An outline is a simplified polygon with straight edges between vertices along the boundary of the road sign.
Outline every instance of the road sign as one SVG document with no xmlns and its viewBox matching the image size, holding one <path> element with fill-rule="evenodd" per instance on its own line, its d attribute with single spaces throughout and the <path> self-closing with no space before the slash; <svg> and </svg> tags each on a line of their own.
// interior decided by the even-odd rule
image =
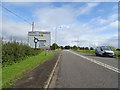
<svg viewBox="0 0 120 90">
<path fill-rule="evenodd" d="M 40 48 L 49 49 L 51 44 L 51 33 L 49 32 L 45 32 L 35 31 L 31 32 L 32 31 L 28 32 L 28 44 L 33 48 Z"/>
<path fill-rule="evenodd" d="M 44 35 L 42 34 L 40 34 L 40 37 L 44 37 Z"/>
</svg>

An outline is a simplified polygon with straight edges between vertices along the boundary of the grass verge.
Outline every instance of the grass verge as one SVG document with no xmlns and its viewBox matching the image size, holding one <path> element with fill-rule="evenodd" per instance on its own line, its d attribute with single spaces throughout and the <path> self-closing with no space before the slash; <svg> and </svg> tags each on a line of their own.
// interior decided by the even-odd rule
<svg viewBox="0 0 120 90">
<path fill-rule="evenodd" d="M 78 52 L 84 53 L 93 54 L 95 55 L 95 50 L 75 50 Z"/>
<path fill-rule="evenodd" d="M 60 51 L 56 51 L 54 52 L 47 52 L 47 55 L 45 55 L 45 52 L 40 53 L 39 55 L 28 57 L 20 62 L 18 63 L 16 63 L 12 65 L 5 67 L 2 68 L 2 86 L 3 88 L 7 88 L 14 82 L 19 78 L 20 78 L 25 75 L 25 73 L 29 71 L 37 66 L 41 64 L 45 61 L 47 60 L 54 55 Z"/>
<path fill-rule="evenodd" d="M 95 55 L 95 50 L 75 50 L 78 52 L 82 53 L 86 53 Z M 114 51 L 115 55 L 114 57 L 116 58 L 120 58 L 120 51 Z"/>
<path fill-rule="evenodd" d="M 120 58 L 120 51 L 114 51 L 115 53 L 115 57 Z"/>
</svg>

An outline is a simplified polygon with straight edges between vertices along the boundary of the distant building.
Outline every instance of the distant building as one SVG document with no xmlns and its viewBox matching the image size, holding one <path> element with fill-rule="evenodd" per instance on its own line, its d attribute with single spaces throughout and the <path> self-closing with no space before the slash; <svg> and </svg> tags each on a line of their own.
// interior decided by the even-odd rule
<svg viewBox="0 0 120 90">
<path fill-rule="evenodd" d="M 28 33 L 28 43 L 31 48 L 38 48 L 49 49 L 51 44 L 51 33 L 50 32 L 46 32 L 34 31 L 33 32 L 31 31 L 29 32 Z"/>
</svg>

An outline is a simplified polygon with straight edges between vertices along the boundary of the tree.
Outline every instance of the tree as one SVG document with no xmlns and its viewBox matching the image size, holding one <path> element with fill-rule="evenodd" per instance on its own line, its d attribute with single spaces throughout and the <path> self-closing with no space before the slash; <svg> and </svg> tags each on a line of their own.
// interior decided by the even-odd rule
<svg viewBox="0 0 120 90">
<path fill-rule="evenodd" d="M 59 47 L 62 49 L 64 49 L 64 47 L 62 46 Z"/>
<path fill-rule="evenodd" d="M 94 48 L 92 47 L 90 47 L 90 50 L 94 50 Z"/>
<path fill-rule="evenodd" d="M 80 47 L 80 50 L 84 50 L 84 47 Z"/>
<path fill-rule="evenodd" d="M 89 50 L 89 48 L 87 47 L 85 47 L 84 50 Z"/>
<path fill-rule="evenodd" d="M 68 46 L 65 46 L 65 49 L 70 49 L 72 47 Z"/>
<path fill-rule="evenodd" d="M 76 50 L 78 49 L 78 47 L 74 45 L 72 48 Z"/>
<path fill-rule="evenodd" d="M 118 51 L 120 51 L 120 48 L 115 49 Z"/>
<path fill-rule="evenodd" d="M 60 47 L 55 43 L 53 43 L 51 47 L 50 45 L 50 49 L 53 50 L 58 49 Z"/>
</svg>

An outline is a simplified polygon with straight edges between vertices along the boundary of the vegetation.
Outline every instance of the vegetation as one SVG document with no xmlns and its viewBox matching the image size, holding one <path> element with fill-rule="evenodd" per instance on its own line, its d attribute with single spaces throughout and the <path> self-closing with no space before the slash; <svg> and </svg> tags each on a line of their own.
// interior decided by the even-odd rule
<svg viewBox="0 0 120 90">
<path fill-rule="evenodd" d="M 120 51 L 114 51 L 115 53 L 115 57 L 116 57 L 120 58 Z"/>
<path fill-rule="evenodd" d="M 94 54 L 95 56 L 95 50 L 75 50 L 78 52 L 85 53 Z"/>
<path fill-rule="evenodd" d="M 2 74 L 3 77 L 1 78 L 3 79 L 2 82 L 3 82 L 2 85 L 3 88 L 7 88 L 8 87 L 19 78 L 23 76 L 26 72 L 31 70 L 33 68 L 41 64 L 46 60 L 47 60 L 58 52 L 60 51 L 56 51 L 54 52 L 47 52 L 47 55 L 45 55 L 45 52 L 43 52 L 35 56 L 31 56 L 26 58 L 18 63 L 13 64 L 6 67 L 3 67 Z"/>
<path fill-rule="evenodd" d="M 116 48 L 112 46 L 106 46 L 109 48 L 114 51 L 116 50 Z"/>
<path fill-rule="evenodd" d="M 72 47 L 68 46 L 63 47 L 66 49 L 70 49 Z"/>
<path fill-rule="evenodd" d="M 50 45 L 50 49 L 53 50 L 58 49 L 60 47 L 55 43 L 53 43 L 51 47 Z"/>
<path fill-rule="evenodd" d="M 62 46 L 59 47 L 62 49 L 64 49 L 64 47 Z"/>
<path fill-rule="evenodd" d="M 13 41 L 15 42 L 10 42 L 3 44 L 2 45 L 2 63 L 3 67 L 8 65 L 12 65 L 14 63 L 19 62 L 19 61 L 24 59 L 25 57 L 30 56 L 34 56 L 38 54 L 39 54 L 39 52 L 43 51 L 41 50 L 35 50 L 30 47 L 29 46 L 22 43 L 20 43 Z"/>
<path fill-rule="evenodd" d="M 74 45 L 74 46 L 70 48 L 76 50 L 78 49 L 78 47 Z"/>
<path fill-rule="evenodd" d="M 42 64 L 44 61 L 48 59 L 52 56 L 58 52 L 59 51 L 51 52 L 43 52 L 43 49 L 34 49 L 25 44 L 16 42 L 14 41 L 15 42 L 2 43 L 2 68 L 3 66 L 2 71 L 2 85 L 0 85 L 1 86 L 4 88 L 7 88 L 8 87 L 19 78 L 23 76 L 27 71 L 31 71 L 30 70 L 38 65 Z M 59 47 L 57 46 L 56 46 L 57 48 Z M 56 43 L 55 45 L 57 45 Z M 53 46 L 54 48 L 54 45 Z"/>
<path fill-rule="evenodd" d="M 41 49 L 33 49 L 27 45 L 23 44 L 24 43 L 12 42 L 7 42 L 9 43 L 2 44 L 2 61 L 3 65 L 1 66 L 3 66 L 2 77 L 2 82 L 3 80 L 2 86 L 3 88 L 7 88 L 8 87 L 19 78 L 23 76 L 26 72 L 31 70 L 33 68 L 41 64 L 46 60 L 47 60 L 58 52 L 60 52 L 56 50 L 55 52 L 43 52 L 43 50 Z M 60 49 L 58 48 L 65 49 L 70 49 L 74 50 L 78 52 L 84 53 L 95 54 L 95 52 L 94 48 L 90 47 L 90 49 L 87 47 L 82 47 L 72 46 L 72 47 L 68 45 L 69 46 L 62 47 L 64 46 L 59 46 L 55 43 L 53 43 L 53 44 L 50 48 L 51 50 Z M 120 59 L 120 49 L 117 49 L 111 46 L 107 47 L 115 51 L 115 57 L 119 57 Z"/>
<path fill-rule="evenodd" d="M 63 47 L 63 46 L 58 47 L 62 49 L 66 49 L 79 50 L 89 50 L 89 48 L 87 47 L 77 47 L 76 45 L 72 46 L 66 45 L 68 46 Z M 91 47 L 92 51 L 93 50 L 95 49 Z"/>
<path fill-rule="evenodd" d="M 74 50 L 78 52 L 85 53 L 94 54 L 95 56 L 95 50 Z M 117 50 L 114 51 L 115 55 L 114 57 L 119 58 L 120 58 L 120 51 L 115 51 Z"/>
</svg>

